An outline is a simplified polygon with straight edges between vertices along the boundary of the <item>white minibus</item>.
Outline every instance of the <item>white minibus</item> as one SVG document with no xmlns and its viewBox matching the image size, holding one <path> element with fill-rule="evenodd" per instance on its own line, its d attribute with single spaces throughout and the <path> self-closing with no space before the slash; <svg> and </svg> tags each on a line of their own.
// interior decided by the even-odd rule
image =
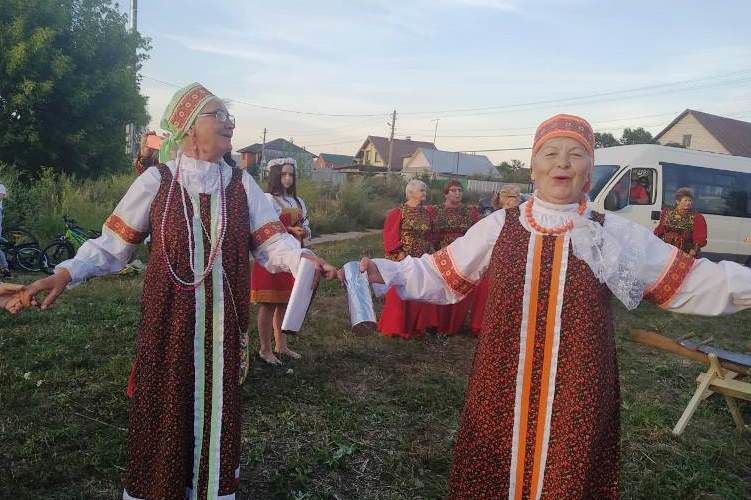
<svg viewBox="0 0 751 500">
<path fill-rule="evenodd" d="M 683 187 L 689 187 L 694 195 L 694 207 L 706 218 L 708 229 L 708 244 L 702 251 L 702 256 L 714 260 L 727 259 L 745 263 L 751 260 L 751 244 L 744 241 L 751 233 L 751 158 L 657 145 L 642 144 L 595 149 L 595 166 L 589 195 L 595 210 L 608 210 L 652 229 L 658 224 L 662 207 L 674 206 L 676 189 Z"/>
</svg>

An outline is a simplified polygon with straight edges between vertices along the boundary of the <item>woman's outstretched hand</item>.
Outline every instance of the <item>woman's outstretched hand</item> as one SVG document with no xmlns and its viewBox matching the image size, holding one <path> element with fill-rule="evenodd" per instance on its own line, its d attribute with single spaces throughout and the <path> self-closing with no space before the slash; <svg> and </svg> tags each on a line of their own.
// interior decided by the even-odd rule
<svg viewBox="0 0 751 500">
<path fill-rule="evenodd" d="M 64 291 L 66 286 L 70 283 L 72 279 L 69 273 L 66 269 L 60 269 L 51 276 L 36 281 L 29 285 L 25 290 L 34 301 L 37 294 L 44 292 L 48 292 L 41 304 L 41 309 L 46 309 L 52 306 L 60 294 Z"/>
</svg>

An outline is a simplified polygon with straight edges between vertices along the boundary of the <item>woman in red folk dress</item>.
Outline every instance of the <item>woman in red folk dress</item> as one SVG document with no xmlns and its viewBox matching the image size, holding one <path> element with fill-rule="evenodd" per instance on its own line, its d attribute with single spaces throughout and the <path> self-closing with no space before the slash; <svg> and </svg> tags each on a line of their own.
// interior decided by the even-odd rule
<svg viewBox="0 0 751 500">
<path fill-rule="evenodd" d="M 281 326 L 294 282 L 293 276 L 289 273 L 279 273 L 273 274 L 267 271 L 259 263 L 254 263 L 250 279 L 250 302 L 259 304 L 258 325 L 260 344 L 259 357 L 267 363 L 280 366 L 281 360 L 275 355 L 282 354 L 294 359 L 300 359 L 300 354 L 288 348 L 286 334 L 282 332 Z M 302 244 L 305 238 L 309 238 L 311 234 L 308 221 L 307 210 L 303 200 L 296 195 L 296 161 L 292 158 L 273 159 L 268 163 L 269 171 L 268 191 L 266 196 L 274 207 L 287 232 Z M 271 346 L 272 332 L 275 343 L 274 353 Z"/>
<path fill-rule="evenodd" d="M 485 275 L 477 285 L 475 291 L 475 297 L 471 313 L 470 328 L 474 336 L 481 334 L 483 318 L 485 313 L 487 300 L 489 291 L 489 280 Z M 495 210 L 504 209 L 510 209 L 519 205 L 521 200 L 520 190 L 518 186 L 512 184 L 508 184 L 503 186 L 493 198 L 492 205 Z"/>
<path fill-rule="evenodd" d="M 702 215 L 693 209 L 693 195 L 689 188 L 680 188 L 675 192 L 676 207 L 663 209 L 658 225 L 653 232 L 664 241 L 676 247 L 695 258 L 699 258 L 702 247 L 706 246 L 708 237 L 706 220 Z"/>
<path fill-rule="evenodd" d="M 449 484 L 449 499 L 618 499 L 620 450 L 619 386 L 611 300 L 613 295 L 631 310 L 644 298 L 669 311 L 705 315 L 729 314 L 751 306 L 751 270 L 732 262 L 713 263 L 705 259 L 695 259 L 656 237 L 649 229 L 613 214 L 593 212 L 586 200 L 594 164 L 594 134 L 588 122 L 573 115 L 556 115 L 538 126 L 533 145 L 531 165 L 537 188 L 533 196 L 518 207 L 497 211 L 481 220 L 453 243 L 431 255 L 395 262 L 384 259 L 362 259 L 361 267 L 378 293 L 395 289 L 403 299 L 447 304 L 463 300 L 486 274 L 490 285 L 488 302 L 468 384 L 464 409 L 459 423 Z"/>
<path fill-rule="evenodd" d="M 449 180 L 445 185 L 443 190 L 445 197 L 444 204 L 432 207 L 435 213 L 434 228 L 434 236 L 436 251 L 444 248 L 454 241 L 455 239 L 464 235 L 468 229 L 481 218 L 476 207 L 467 206 L 462 204 L 463 188 L 460 182 L 456 180 Z M 438 323 L 437 332 L 447 335 L 454 335 L 461 331 L 474 300 L 474 292 L 461 301 L 455 304 L 437 306 Z"/>
<path fill-rule="evenodd" d="M 427 186 L 420 180 L 410 180 L 405 189 L 407 201 L 402 205 L 390 211 L 387 215 L 384 225 L 383 239 L 386 258 L 393 261 L 401 261 L 408 257 L 419 257 L 434 250 L 431 241 L 433 226 L 433 214 L 431 209 L 422 205 L 427 195 Z M 437 326 L 436 306 L 432 304 L 402 300 L 396 290 L 390 290 L 386 295 L 384 305 L 378 323 L 378 331 L 385 336 L 394 336 L 407 339 L 422 336 L 426 329 Z"/>
<path fill-rule="evenodd" d="M 332 278 L 337 272 L 306 250 L 281 226 L 276 212 L 250 175 L 227 164 L 221 157 L 230 150 L 235 122 L 222 101 L 200 84 L 191 84 L 174 94 L 160 125 L 171 134 L 160 146 L 160 165 L 149 167 L 135 180 L 104 225 L 101 237 L 84 242 L 74 258 L 57 265 L 55 274 L 29 285 L 23 305 L 28 307 L 38 292 L 49 292 L 40 306 L 46 310 L 69 285 L 123 269 L 147 234 L 152 236 L 153 248 L 144 279 L 134 370 L 134 391 L 128 407 L 127 467 L 124 474 L 123 500 L 157 499 L 172 500 L 212 499 L 235 500 L 240 480 L 241 444 L 241 415 L 239 385 L 243 333 L 247 330 L 248 312 L 246 305 L 250 253 L 270 271 L 296 272 L 301 258 L 313 259 Z"/>
</svg>

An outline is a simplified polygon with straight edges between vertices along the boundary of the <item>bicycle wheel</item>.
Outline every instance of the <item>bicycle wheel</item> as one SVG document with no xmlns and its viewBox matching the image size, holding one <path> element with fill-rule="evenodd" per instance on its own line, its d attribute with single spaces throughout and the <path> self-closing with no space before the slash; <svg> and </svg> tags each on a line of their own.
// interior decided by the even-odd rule
<svg viewBox="0 0 751 500">
<path fill-rule="evenodd" d="M 60 263 L 75 256 L 75 251 L 72 245 L 66 241 L 56 241 L 45 247 L 43 253 L 46 260 L 47 266 L 48 269 L 53 268 Z"/>
<path fill-rule="evenodd" d="M 19 269 L 30 272 L 36 272 L 41 271 L 44 259 L 43 258 L 44 255 L 42 251 L 37 245 L 31 244 L 23 245 L 15 247 L 16 264 Z"/>
</svg>

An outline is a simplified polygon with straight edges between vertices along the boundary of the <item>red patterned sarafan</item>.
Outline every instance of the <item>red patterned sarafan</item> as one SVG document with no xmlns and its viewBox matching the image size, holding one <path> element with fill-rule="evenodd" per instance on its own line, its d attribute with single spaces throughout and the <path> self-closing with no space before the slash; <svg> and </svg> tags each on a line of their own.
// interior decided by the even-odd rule
<svg viewBox="0 0 751 500">
<path fill-rule="evenodd" d="M 130 226 L 119 216 L 113 213 L 106 219 L 105 226 L 117 235 L 120 239 L 129 244 L 138 244 L 144 241 L 148 233 L 138 231 Z"/>
<path fill-rule="evenodd" d="M 438 270 L 444 280 L 452 290 L 459 295 L 464 296 L 471 292 L 475 284 L 463 276 L 458 272 L 447 247 L 436 252 L 432 257 L 435 266 Z"/>
<path fill-rule="evenodd" d="M 666 271 L 645 293 L 644 298 L 663 308 L 667 306 L 675 295 L 691 269 L 696 260 L 693 257 L 676 249 L 674 256 L 666 267 Z"/>
<path fill-rule="evenodd" d="M 197 106 L 208 96 L 213 94 L 203 86 L 197 84 L 197 85 L 182 97 L 177 104 L 169 120 L 171 124 L 179 130 L 181 130 L 185 125 L 190 116 Z"/>
<path fill-rule="evenodd" d="M 287 232 L 283 224 L 278 220 L 267 223 L 252 233 L 252 238 L 253 248 L 257 248 L 261 246 L 265 243 L 272 237 L 279 234 L 286 234 Z"/>
</svg>

